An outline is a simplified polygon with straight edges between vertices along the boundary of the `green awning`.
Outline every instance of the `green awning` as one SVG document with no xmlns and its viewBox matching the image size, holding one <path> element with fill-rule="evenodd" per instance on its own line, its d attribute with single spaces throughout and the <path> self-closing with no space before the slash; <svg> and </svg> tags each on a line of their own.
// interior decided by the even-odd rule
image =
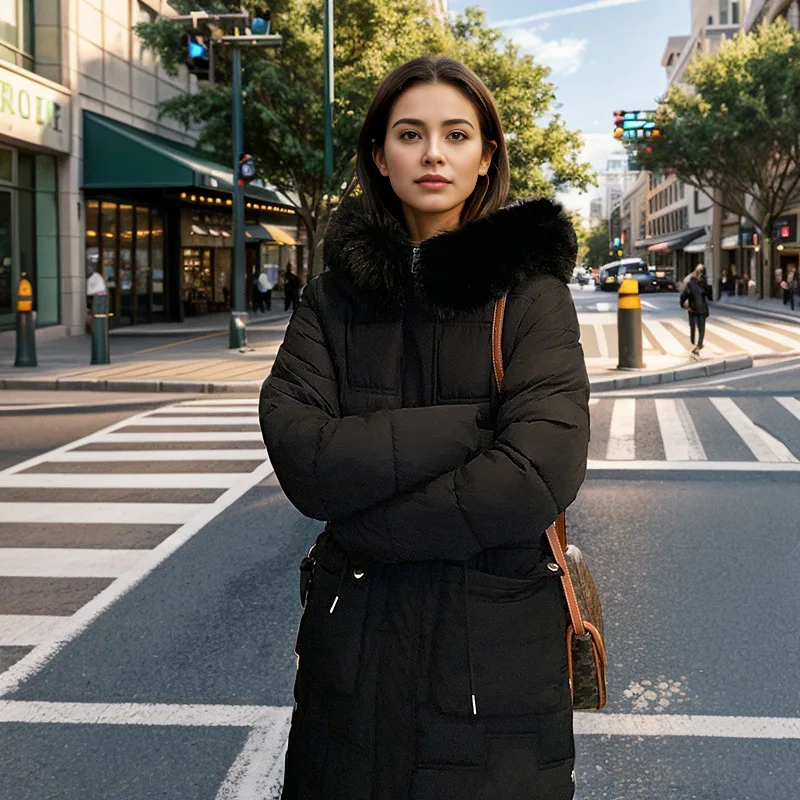
<svg viewBox="0 0 800 800">
<path fill-rule="evenodd" d="M 195 149 L 91 112 L 83 111 L 83 133 L 84 165 L 83 188 L 87 190 L 157 189 L 200 188 L 232 193 L 233 187 L 233 170 L 210 160 Z M 275 192 L 258 186 L 250 185 L 245 188 L 245 195 L 249 198 L 267 203 L 285 206 L 290 204 Z"/>
</svg>

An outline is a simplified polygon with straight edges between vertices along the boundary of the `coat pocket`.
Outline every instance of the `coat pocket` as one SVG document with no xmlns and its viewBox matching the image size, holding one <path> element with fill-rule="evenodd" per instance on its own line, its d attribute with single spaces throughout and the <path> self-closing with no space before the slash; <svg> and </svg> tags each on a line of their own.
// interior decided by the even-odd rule
<svg viewBox="0 0 800 800">
<path fill-rule="evenodd" d="M 443 713 L 464 716 L 474 715 L 470 682 L 470 664 L 475 696 L 475 709 L 479 717 L 510 716 L 551 712 L 569 706 L 569 692 L 565 650 L 566 610 L 558 575 L 548 572 L 543 563 L 540 576 L 524 580 L 494 575 L 467 569 L 467 590 L 464 584 L 464 571 L 458 567 L 447 567 L 441 589 L 431 667 L 431 697 Z"/>
<path fill-rule="evenodd" d="M 353 695 L 356 689 L 363 647 L 369 579 L 365 569 L 350 564 L 342 554 L 330 552 L 330 546 L 317 545 L 313 552 L 313 569 L 305 607 L 300 623 L 296 645 L 299 669 L 310 678 L 340 694 Z"/>
</svg>

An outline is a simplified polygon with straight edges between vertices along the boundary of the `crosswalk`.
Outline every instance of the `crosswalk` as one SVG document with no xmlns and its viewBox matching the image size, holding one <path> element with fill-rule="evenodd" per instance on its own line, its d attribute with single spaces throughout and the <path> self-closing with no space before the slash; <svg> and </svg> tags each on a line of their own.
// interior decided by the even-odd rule
<svg viewBox="0 0 800 800">
<path fill-rule="evenodd" d="M 591 439 L 589 447 L 590 468 L 599 469 L 616 468 L 625 469 L 644 465 L 660 468 L 707 469 L 800 470 L 800 399 L 795 396 L 744 395 L 679 398 L 652 398 L 644 397 L 595 398 L 591 402 Z"/>
<path fill-rule="evenodd" d="M 709 318 L 703 352 L 704 357 L 721 357 L 743 352 L 758 357 L 781 356 L 800 353 L 800 325 L 768 320 L 753 321 L 722 312 L 716 312 Z M 688 323 L 682 318 L 665 318 L 658 320 L 645 315 L 642 322 L 645 359 L 648 353 L 660 355 L 685 357 L 692 346 L 689 337 Z M 618 355 L 618 333 L 616 319 L 604 314 L 602 322 L 588 321 L 587 315 L 581 315 L 581 341 L 588 362 L 616 359 Z"/>
<path fill-rule="evenodd" d="M 0 673 L 19 667 L 78 634 L 80 628 L 139 580 L 216 515 L 272 472 L 258 426 L 257 399 L 189 400 L 142 413 L 100 431 L 0 472 Z"/>
</svg>

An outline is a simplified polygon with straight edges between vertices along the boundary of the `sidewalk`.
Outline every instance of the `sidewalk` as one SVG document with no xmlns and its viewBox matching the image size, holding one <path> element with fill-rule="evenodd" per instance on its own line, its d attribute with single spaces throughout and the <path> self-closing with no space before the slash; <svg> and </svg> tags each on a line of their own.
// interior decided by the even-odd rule
<svg viewBox="0 0 800 800">
<path fill-rule="evenodd" d="M 240 350 L 227 349 L 228 315 L 211 315 L 186 324 L 139 326 L 115 331 L 110 343 L 112 364 L 90 366 L 91 338 L 87 334 L 37 344 L 38 368 L 13 368 L 14 347 L 3 348 L 4 363 L 0 364 L 0 390 L 89 390 L 115 392 L 238 392 L 257 393 L 269 372 L 284 337 L 289 315 L 282 312 L 252 316 L 248 325 L 248 347 Z M 669 383 L 749 368 L 753 363 L 752 357 L 744 354 L 695 361 L 684 356 L 664 355 L 649 349 L 645 353 L 645 368 L 641 370 L 616 370 L 616 358 L 590 358 L 587 362 L 593 392 Z M 154 337 L 169 338 L 168 342 L 154 344 Z"/>
<path fill-rule="evenodd" d="M 795 297 L 795 308 L 793 312 L 789 305 L 784 305 L 781 299 L 773 298 L 759 299 L 755 297 L 743 296 L 730 296 L 723 300 L 716 299 L 711 305 L 712 316 L 715 309 L 739 310 L 775 319 L 793 322 L 800 324 L 800 296 Z"/>
</svg>

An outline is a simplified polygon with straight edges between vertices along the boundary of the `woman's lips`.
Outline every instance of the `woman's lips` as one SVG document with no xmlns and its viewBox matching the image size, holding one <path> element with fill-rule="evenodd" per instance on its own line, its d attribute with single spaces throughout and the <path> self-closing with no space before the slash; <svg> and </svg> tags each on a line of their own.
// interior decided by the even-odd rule
<svg viewBox="0 0 800 800">
<path fill-rule="evenodd" d="M 450 182 L 442 180 L 421 180 L 416 183 L 423 188 L 431 190 L 440 190 L 445 188 L 449 186 Z"/>
</svg>

